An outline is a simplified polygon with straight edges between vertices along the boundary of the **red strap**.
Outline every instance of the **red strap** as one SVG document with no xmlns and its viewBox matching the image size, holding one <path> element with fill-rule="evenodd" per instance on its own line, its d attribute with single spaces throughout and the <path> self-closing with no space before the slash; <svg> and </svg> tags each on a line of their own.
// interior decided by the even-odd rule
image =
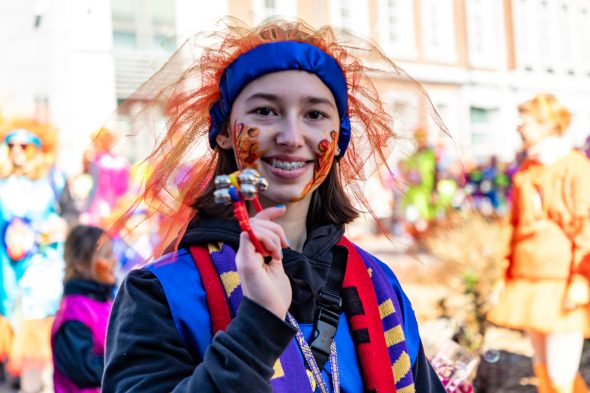
<svg viewBox="0 0 590 393">
<path fill-rule="evenodd" d="M 394 378 L 385 339 L 376 295 L 370 278 L 365 263 L 353 244 L 343 236 L 338 245 L 348 248 L 348 262 L 342 288 L 356 287 L 364 310 L 364 314 L 351 316 L 349 322 L 353 331 L 367 329 L 371 341 L 356 346 L 366 390 L 373 390 L 380 393 L 392 393 L 396 391 Z"/>
<path fill-rule="evenodd" d="M 224 331 L 231 320 L 229 306 L 223 286 L 210 257 L 207 246 L 190 246 L 190 251 L 201 277 L 206 295 L 210 317 L 212 322 L 212 332 L 213 336 L 218 331 Z"/>
</svg>

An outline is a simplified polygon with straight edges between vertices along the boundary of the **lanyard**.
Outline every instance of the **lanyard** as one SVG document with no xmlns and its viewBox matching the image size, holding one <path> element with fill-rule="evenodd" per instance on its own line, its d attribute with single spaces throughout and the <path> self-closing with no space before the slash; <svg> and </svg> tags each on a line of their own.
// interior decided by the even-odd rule
<svg viewBox="0 0 590 393">
<path fill-rule="evenodd" d="M 322 377 L 321 372 L 313 355 L 309 345 L 305 339 L 297 322 L 293 316 L 289 313 L 287 313 L 287 318 L 291 325 L 296 328 L 297 331 L 296 336 L 297 342 L 308 366 L 316 383 L 316 386 L 320 388 L 321 393 L 329 393 L 328 389 L 324 380 Z M 331 342 L 330 351 L 331 374 L 334 393 L 340 393 L 339 374 L 335 340 Z"/>
</svg>

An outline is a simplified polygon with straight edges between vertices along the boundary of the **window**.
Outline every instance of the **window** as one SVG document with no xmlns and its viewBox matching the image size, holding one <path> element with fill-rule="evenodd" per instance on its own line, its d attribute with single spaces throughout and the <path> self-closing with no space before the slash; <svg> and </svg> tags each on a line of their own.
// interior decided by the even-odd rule
<svg viewBox="0 0 590 393">
<path fill-rule="evenodd" d="M 497 124 L 496 119 L 498 116 L 499 111 L 495 109 L 475 107 L 470 108 L 471 143 L 473 151 L 476 155 L 481 154 L 485 155 L 494 151 L 495 144 L 498 139 L 494 137 L 497 135 Z"/>
<path fill-rule="evenodd" d="M 470 0 L 466 1 L 467 22 L 468 56 L 470 64 L 474 67 L 487 68 L 494 68 L 499 65 L 500 51 L 499 43 L 502 41 L 503 33 L 501 28 L 502 22 L 499 11 L 501 6 L 497 3 L 487 1 Z"/>
<path fill-rule="evenodd" d="M 274 16 L 289 17 L 297 17 L 297 2 L 293 0 L 253 0 L 253 9 L 255 16 L 255 23 L 259 23 L 266 19 Z"/>
<path fill-rule="evenodd" d="M 137 46 L 137 38 L 135 32 L 127 31 L 114 31 L 113 34 L 114 45 L 116 48 L 127 49 L 135 49 Z"/>
<path fill-rule="evenodd" d="M 561 43 L 559 46 L 562 69 L 567 75 L 575 75 L 576 65 L 576 51 L 575 46 L 578 41 L 577 37 L 575 35 L 574 25 L 575 26 L 574 16 L 566 0 L 562 0 L 561 6 L 558 10 L 558 22 L 559 26 L 558 31 L 558 38 Z"/>
<path fill-rule="evenodd" d="M 451 63 L 457 60 L 456 44 L 455 43 L 456 38 L 454 27 L 454 4 L 453 0 L 421 0 L 422 26 L 422 36 L 424 52 L 425 57 L 430 60 L 440 62 Z"/>
<path fill-rule="evenodd" d="M 335 26 L 353 31 L 355 33 L 362 35 L 369 35 L 369 27 L 368 0 L 330 0 L 330 24 Z"/>
<path fill-rule="evenodd" d="M 585 76 L 590 77 L 590 47 L 586 41 L 586 37 L 590 36 L 590 0 L 581 0 L 577 3 L 578 9 L 576 10 L 578 19 L 576 24 L 577 28 L 577 50 L 579 51 L 580 55 L 579 61 L 583 72 Z"/>
<path fill-rule="evenodd" d="M 415 28 L 413 2 L 404 0 L 379 0 L 378 6 L 379 22 L 378 20 L 381 45 L 388 54 L 394 57 L 415 58 L 417 53 L 415 38 Z"/>
<path fill-rule="evenodd" d="M 517 68 L 527 71 L 532 71 L 535 67 L 532 65 L 537 65 L 536 52 L 536 43 L 538 42 L 536 38 L 536 8 L 533 2 L 525 0 L 521 0 L 514 3 L 514 19 L 513 23 L 515 30 L 515 51 Z"/>
<path fill-rule="evenodd" d="M 117 98 L 126 98 L 154 73 L 176 47 L 175 37 L 176 33 L 175 2 L 168 0 L 111 0 L 111 6 L 112 18 L 116 90 Z"/>
<path fill-rule="evenodd" d="M 347 27 L 352 27 L 351 20 L 350 4 L 349 0 L 341 0 L 340 3 L 340 14 L 341 22 L 342 26 Z"/>
<path fill-rule="evenodd" d="M 556 40 L 559 35 L 556 30 L 556 25 L 560 15 L 559 14 L 555 14 L 553 8 L 549 6 L 548 1 L 540 0 L 537 6 L 538 10 L 537 11 L 538 18 L 537 20 L 536 37 L 538 56 L 538 60 L 541 72 L 554 73 L 558 67 L 555 60 L 559 57 L 558 51 L 557 50 L 560 45 Z M 556 4 L 552 1 L 552 5 Z"/>
<path fill-rule="evenodd" d="M 175 2 L 167 0 L 112 0 L 113 39 L 115 49 L 132 49 L 146 51 L 164 51 L 164 47 L 167 41 L 175 38 Z"/>
</svg>

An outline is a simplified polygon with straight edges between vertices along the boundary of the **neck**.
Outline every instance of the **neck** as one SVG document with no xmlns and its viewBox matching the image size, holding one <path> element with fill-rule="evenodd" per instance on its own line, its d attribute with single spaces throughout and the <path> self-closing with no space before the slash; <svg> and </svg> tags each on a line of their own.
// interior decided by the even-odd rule
<svg viewBox="0 0 590 393">
<path fill-rule="evenodd" d="M 550 136 L 528 149 L 529 157 L 544 165 L 548 165 L 553 163 L 568 154 L 571 148 L 567 142 L 562 137 L 556 136 Z"/>
<path fill-rule="evenodd" d="M 289 242 L 290 248 L 299 252 L 303 251 L 303 246 L 307 237 L 307 230 L 306 226 L 308 213 L 311 200 L 311 194 L 299 201 L 286 204 L 286 211 L 284 215 L 274 220 L 277 223 L 282 227 Z"/>
</svg>

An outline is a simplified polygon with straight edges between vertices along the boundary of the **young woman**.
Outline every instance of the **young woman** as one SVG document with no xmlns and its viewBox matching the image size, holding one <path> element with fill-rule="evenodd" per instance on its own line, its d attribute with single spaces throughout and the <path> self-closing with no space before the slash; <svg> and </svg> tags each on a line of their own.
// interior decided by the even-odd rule
<svg viewBox="0 0 590 393">
<path fill-rule="evenodd" d="M 504 280 L 500 285 L 498 302 L 487 317 L 491 322 L 504 326 L 528 331 L 534 348 L 534 369 L 539 381 L 539 392 L 589 392 L 578 372 L 584 337 L 590 334 L 589 282 L 590 274 L 590 194 L 590 161 L 581 153 L 573 150 L 562 137 L 570 122 L 570 113 L 553 95 L 541 94 L 519 105 L 519 119 L 518 130 L 528 157 L 513 178 L 513 200 L 511 222 L 513 230 L 509 257 Z"/>
<path fill-rule="evenodd" d="M 360 56 L 367 56 L 376 75 L 381 66 L 400 87 L 419 95 L 428 102 L 424 91 L 369 43 L 348 35 L 339 37 L 330 27 L 314 30 L 303 24 L 276 21 L 251 29 L 233 21 L 225 32 L 207 36 L 218 41 L 205 50 L 180 78 L 157 95 L 154 103 L 167 102 L 168 133 L 151 157 L 155 170 L 146 185 L 143 201 L 158 202 L 174 223 L 180 223 L 181 237 L 172 225 L 161 247 L 179 247 L 147 268 L 130 271 L 115 300 L 107 334 L 106 366 L 103 382 L 103 392 L 151 392 L 174 391 L 225 392 L 364 392 L 441 392 L 445 391 L 424 355 L 413 311 L 394 274 L 386 265 L 343 238 L 344 226 L 358 215 L 345 186 L 350 186 L 362 201 L 362 189 L 352 183 L 364 177 L 363 165 L 383 164 L 394 136 L 390 120 Z M 214 176 L 254 168 L 270 183 L 267 190 L 259 194 L 263 210 L 251 213 L 252 232 L 270 254 L 265 259 L 233 217 L 231 206 L 214 204 Z M 212 148 L 198 164 L 193 166 L 179 187 L 172 182 L 183 163 L 204 141 Z M 167 64 L 174 69 L 178 55 Z M 158 84 L 158 77 L 146 85 Z"/>
</svg>

